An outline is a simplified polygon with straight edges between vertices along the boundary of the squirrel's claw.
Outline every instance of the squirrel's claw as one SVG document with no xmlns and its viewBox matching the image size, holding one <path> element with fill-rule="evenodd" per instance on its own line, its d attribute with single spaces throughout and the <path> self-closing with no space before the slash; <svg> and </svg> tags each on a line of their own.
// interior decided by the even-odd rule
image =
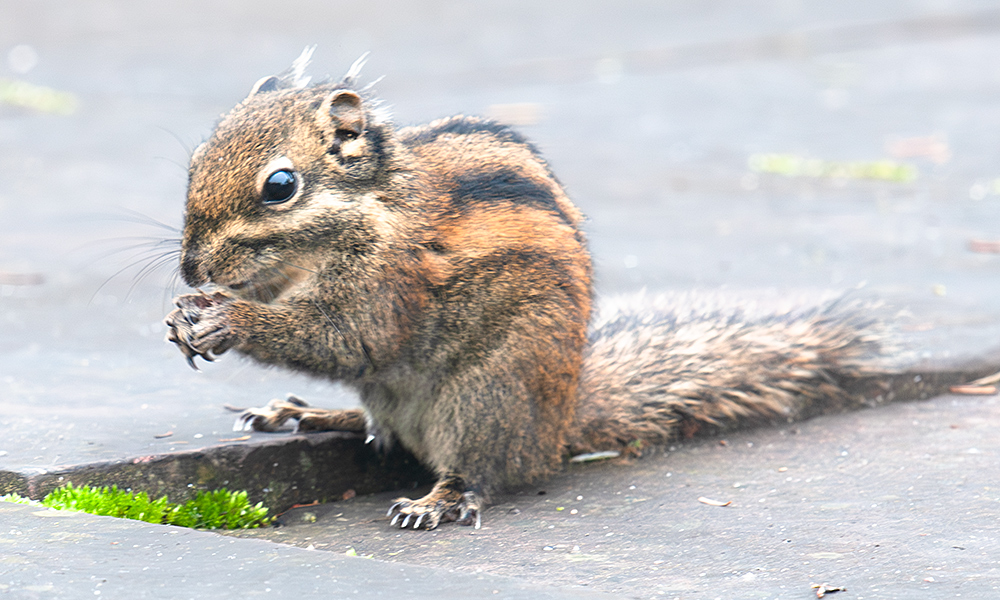
<svg viewBox="0 0 1000 600">
<path fill-rule="evenodd" d="M 284 423 L 284 419 L 280 419 L 276 414 L 265 409 L 255 409 L 251 408 L 246 410 L 242 414 L 238 416 L 233 426 L 233 431 L 250 431 L 273 432 L 278 431 Z"/>
<path fill-rule="evenodd" d="M 233 431 L 252 431 L 273 432 L 277 431 L 290 419 L 298 419 L 309 406 L 307 402 L 293 395 L 289 394 L 286 399 L 272 399 L 263 407 L 245 409 L 237 418 L 233 426 Z"/>
<path fill-rule="evenodd" d="M 186 339 L 182 340 L 179 334 L 176 326 L 171 318 L 172 314 L 165 321 L 169 328 L 166 336 L 166 340 L 175 344 L 184 356 L 189 366 L 196 371 L 200 371 L 194 360 L 196 356 L 200 356 L 211 363 L 215 359 L 207 353 L 202 353 L 193 349 Z M 185 338 L 190 337 L 187 334 Z"/>
<path fill-rule="evenodd" d="M 477 530 L 481 528 L 481 512 L 479 506 L 471 506 L 467 505 L 463 508 L 462 512 L 456 522 L 461 525 L 471 525 Z"/>
<path fill-rule="evenodd" d="M 461 525 L 470 525 L 477 529 L 481 528 L 481 504 L 477 495 L 471 491 L 467 491 L 454 498 L 447 491 L 443 493 L 436 489 L 418 501 L 400 497 L 388 510 L 387 516 L 391 516 L 390 527 L 398 525 L 400 529 L 406 529 L 412 520 L 412 529 L 434 530 L 441 522 L 453 521 Z"/>
<path fill-rule="evenodd" d="M 199 370 L 194 358 L 198 356 L 209 362 L 214 362 L 215 358 L 235 345 L 236 340 L 228 324 L 224 310 L 230 299 L 222 294 L 209 295 L 200 293 L 180 296 L 175 301 L 176 308 L 163 320 L 168 328 L 166 340 L 177 345 L 192 369 Z"/>
</svg>

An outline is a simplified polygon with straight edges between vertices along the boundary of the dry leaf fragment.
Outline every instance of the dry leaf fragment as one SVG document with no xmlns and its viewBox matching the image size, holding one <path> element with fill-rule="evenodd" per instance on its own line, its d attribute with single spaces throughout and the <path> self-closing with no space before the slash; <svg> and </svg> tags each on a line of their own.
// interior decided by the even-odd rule
<svg viewBox="0 0 1000 600">
<path fill-rule="evenodd" d="M 232 438 L 225 438 L 219 439 L 220 442 L 224 442 L 245 441 L 251 439 L 251 435 L 245 435 L 240 437 Z"/>
<path fill-rule="evenodd" d="M 0 285 L 21 286 L 32 286 L 44 284 L 45 280 L 43 275 L 39 273 L 24 273 L 4 272 L 0 271 Z"/>
<path fill-rule="evenodd" d="M 947 163 L 952 158 L 952 152 L 946 138 L 941 135 L 933 135 L 898 139 L 900 138 L 886 140 L 885 149 L 889 155 L 895 158 L 928 158 L 933 162 L 939 164 Z"/>
<path fill-rule="evenodd" d="M 961 385 L 950 386 L 950 392 L 954 394 L 969 395 L 993 395 L 997 394 L 997 388 L 993 386 Z"/>
<path fill-rule="evenodd" d="M 837 586 L 831 586 L 827 584 L 814 584 L 810 587 L 816 591 L 816 598 L 823 598 L 826 594 L 830 593 L 834 593 L 843 591 L 847 591 L 847 587 Z"/>
<path fill-rule="evenodd" d="M 1000 372 L 975 380 L 969 384 L 973 385 L 983 386 L 995 384 L 1000 382 Z"/>
<path fill-rule="evenodd" d="M 172 436 L 174 432 L 172 431 L 168 431 L 168 432 L 160 434 L 154 434 L 153 438 L 157 439 L 161 439 L 166 438 Z"/>
<path fill-rule="evenodd" d="M 699 502 L 707 505 L 719 507 L 723 507 L 731 505 L 732 501 L 727 501 L 723 502 L 705 497 L 699 497 L 698 500 Z"/>
<path fill-rule="evenodd" d="M 582 463 L 608 459 L 618 458 L 620 456 L 620 452 L 616 451 L 601 451 L 599 452 L 587 453 L 574 456 L 570 459 L 570 463 Z"/>
<path fill-rule="evenodd" d="M 978 240 L 974 239 L 969 241 L 969 251 L 976 253 L 1000 253 L 1000 241 Z"/>
</svg>

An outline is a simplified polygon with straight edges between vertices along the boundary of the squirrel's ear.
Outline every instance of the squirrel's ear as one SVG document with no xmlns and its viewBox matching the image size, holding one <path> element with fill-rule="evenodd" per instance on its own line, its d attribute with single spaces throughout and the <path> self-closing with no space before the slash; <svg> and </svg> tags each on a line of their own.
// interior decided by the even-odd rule
<svg viewBox="0 0 1000 600">
<path fill-rule="evenodd" d="M 309 83 L 310 79 L 304 72 L 315 50 L 315 46 L 305 48 L 298 58 L 294 61 L 290 67 L 278 75 L 269 76 L 262 78 L 256 82 L 249 93 L 248 98 L 258 93 L 276 91 L 282 89 L 290 89 L 303 88 Z"/>
<path fill-rule="evenodd" d="M 352 133 L 356 137 L 361 136 L 365 129 L 366 121 L 362 104 L 362 99 L 355 91 L 344 89 L 333 91 L 324 101 L 320 107 L 317 119 L 323 125 L 330 125 L 335 131 L 343 131 Z"/>
</svg>

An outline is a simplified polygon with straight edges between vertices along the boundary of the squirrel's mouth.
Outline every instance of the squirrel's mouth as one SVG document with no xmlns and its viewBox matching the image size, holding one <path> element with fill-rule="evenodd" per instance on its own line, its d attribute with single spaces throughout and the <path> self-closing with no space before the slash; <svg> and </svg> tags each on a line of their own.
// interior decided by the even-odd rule
<svg viewBox="0 0 1000 600">
<path fill-rule="evenodd" d="M 267 304 L 274 302 L 282 296 L 291 285 L 287 280 L 275 278 L 264 280 L 254 280 L 230 283 L 223 286 L 242 299 Z"/>
<path fill-rule="evenodd" d="M 288 265 L 265 269 L 242 281 L 226 282 L 216 281 L 215 283 L 231 291 L 237 296 L 243 299 L 267 304 L 277 301 L 298 285 L 311 274 L 311 270 Z"/>
</svg>

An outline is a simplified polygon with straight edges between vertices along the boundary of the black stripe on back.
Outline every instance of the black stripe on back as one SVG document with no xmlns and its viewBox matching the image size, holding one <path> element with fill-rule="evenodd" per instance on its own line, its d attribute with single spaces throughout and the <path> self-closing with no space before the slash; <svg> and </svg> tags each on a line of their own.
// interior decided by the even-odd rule
<svg viewBox="0 0 1000 600">
<path fill-rule="evenodd" d="M 464 174 L 456 178 L 456 184 L 452 191 L 455 208 L 459 210 L 475 204 L 497 204 L 508 203 L 535 207 L 557 215 L 566 223 L 572 226 L 573 222 L 562 210 L 550 185 L 535 181 L 509 168 L 502 168 L 492 171 L 480 171 Z"/>
</svg>

